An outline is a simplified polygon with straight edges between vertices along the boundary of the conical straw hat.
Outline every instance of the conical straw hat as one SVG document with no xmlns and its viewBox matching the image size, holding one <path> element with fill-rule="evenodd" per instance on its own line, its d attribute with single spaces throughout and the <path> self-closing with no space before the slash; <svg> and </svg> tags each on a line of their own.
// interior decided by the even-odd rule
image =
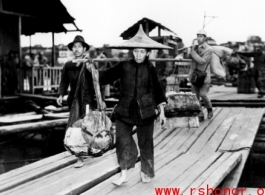
<svg viewBox="0 0 265 195">
<path fill-rule="evenodd" d="M 171 47 L 167 46 L 166 46 L 155 41 L 148 37 L 143 30 L 141 23 L 138 31 L 135 36 L 127 41 L 124 42 L 118 45 L 109 46 L 109 48 L 118 49 L 130 49 L 137 48 L 154 49 L 172 49 Z"/>
</svg>

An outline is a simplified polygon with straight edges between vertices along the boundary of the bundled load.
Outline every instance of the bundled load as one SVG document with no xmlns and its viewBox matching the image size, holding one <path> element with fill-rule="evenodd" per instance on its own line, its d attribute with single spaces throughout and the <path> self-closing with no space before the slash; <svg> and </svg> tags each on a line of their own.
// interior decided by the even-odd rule
<svg viewBox="0 0 265 195">
<path fill-rule="evenodd" d="M 73 154 L 77 156 L 100 156 L 108 150 L 113 148 L 114 144 L 114 133 L 111 129 L 112 125 L 111 121 L 104 112 L 105 106 L 103 102 L 101 97 L 98 77 L 98 73 L 93 66 L 92 71 L 93 83 L 95 91 L 98 109 L 94 111 L 89 111 L 89 106 L 86 107 L 86 113 L 85 117 L 78 120 L 68 127 L 66 133 L 64 142 L 67 150 Z"/>
<path fill-rule="evenodd" d="M 200 111 L 200 104 L 195 94 L 191 93 L 186 93 L 182 92 L 178 93 L 171 91 L 166 94 L 167 100 L 168 102 L 166 106 L 165 107 L 165 116 L 168 117 L 187 117 L 198 116 L 198 115 Z"/>
<path fill-rule="evenodd" d="M 213 52 L 210 64 L 211 72 L 212 73 L 218 77 L 224 78 L 226 76 L 226 72 L 225 68 L 222 64 L 221 60 L 227 58 L 232 55 L 233 50 L 229 48 L 222 46 L 210 46 L 213 48 Z"/>
</svg>

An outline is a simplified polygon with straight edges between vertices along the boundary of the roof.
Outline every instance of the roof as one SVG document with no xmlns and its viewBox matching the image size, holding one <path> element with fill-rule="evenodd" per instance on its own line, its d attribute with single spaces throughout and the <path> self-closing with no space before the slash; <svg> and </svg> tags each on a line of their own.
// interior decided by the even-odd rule
<svg viewBox="0 0 265 195">
<path fill-rule="evenodd" d="M 177 34 L 168 28 L 163 25 L 159 23 L 154 21 L 147 18 L 143 18 L 123 32 L 120 36 L 121 37 L 124 39 L 128 39 L 134 36 L 137 32 L 139 28 L 139 25 L 142 24 L 143 28 L 146 29 L 146 25 L 148 24 L 148 27 L 150 33 L 154 28 L 159 27 L 160 29 L 168 31 L 176 35 L 178 35 Z"/>
<path fill-rule="evenodd" d="M 62 25 L 67 23 L 72 24 L 76 27 L 76 30 L 80 30 L 77 27 L 74 22 L 75 19 L 70 15 L 65 7 L 60 0 L 2 0 L 2 10 L 7 11 L 11 13 L 17 13 L 22 15 L 22 34 L 27 35 L 31 35 L 40 32 L 53 32 L 57 33 L 62 32 L 67 32 L 67 29 Z"/>
</svg>

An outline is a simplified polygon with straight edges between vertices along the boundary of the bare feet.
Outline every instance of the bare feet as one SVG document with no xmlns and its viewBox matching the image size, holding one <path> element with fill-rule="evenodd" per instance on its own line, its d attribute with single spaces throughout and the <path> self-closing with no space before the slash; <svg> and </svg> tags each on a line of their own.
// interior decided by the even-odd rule
<svg viewBox="0 0 265 195">
<path fill-rule="evenodd" d="M 145 183 L 147 183 L 151 182 L 152 179 L 144 173 L 142 171 L 140 174 L 142 182 Z"/>
<path fill-rule="evenodd" d="M 78 157 L 78 159 L 74 166 L 75 168 L 79 168 L 83 166 L 84 165 L 83 160 L 83 158 L 82 157 Z"/>
<path fill-rule="evenodd" d="M 112 184 L 116 186 L 119 186 L 123 184 L 124 183 L 128 182 L 127 175 L 127 170 L 122 170 L 121 173 L 120 178 L 119 178 L 116 180 L 112 181 Z"/>
</svg>

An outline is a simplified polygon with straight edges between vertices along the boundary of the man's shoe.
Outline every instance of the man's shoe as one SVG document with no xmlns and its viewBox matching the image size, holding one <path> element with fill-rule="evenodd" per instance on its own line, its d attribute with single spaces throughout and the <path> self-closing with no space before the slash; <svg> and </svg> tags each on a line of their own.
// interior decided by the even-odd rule
<svg viewBox="0 0 265 195">
<path fill-rule="evenodd" d="M 213 117 L 213 110 L 212 110 L 208 111 L 208 113 L 207 118 L 210 119 Z"/>
</svg>

